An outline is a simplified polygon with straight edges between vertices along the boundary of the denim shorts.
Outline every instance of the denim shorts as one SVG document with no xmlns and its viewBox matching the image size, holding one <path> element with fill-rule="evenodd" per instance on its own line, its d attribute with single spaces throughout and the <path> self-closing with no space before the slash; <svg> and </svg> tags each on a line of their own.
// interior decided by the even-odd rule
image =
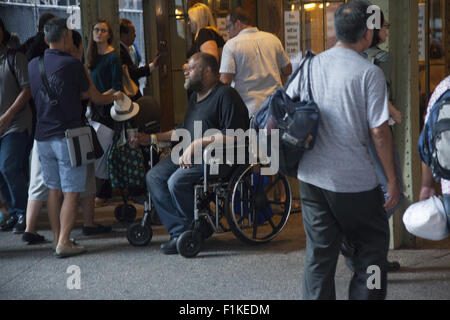
<svg viewBox="0 0 450 320">
<path fill-rule="evenodd" d="M 69 156 L 69 152 L 65 138 L 52 138 L 45 141 L 38 141 L 38 150 L 44 183 L 49 189 L 57 190 L 61 190 L 66 193 L 79 193 L 84 192 L 86 184 L 86 174 L 87 176 L 86 166 L 83 166 L 72 168 Z"/>
</svg>

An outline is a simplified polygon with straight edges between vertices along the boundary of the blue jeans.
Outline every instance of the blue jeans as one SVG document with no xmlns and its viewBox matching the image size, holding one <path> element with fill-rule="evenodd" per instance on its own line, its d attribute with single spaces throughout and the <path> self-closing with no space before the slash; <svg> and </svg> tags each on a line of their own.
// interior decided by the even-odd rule
<svg viewBox="0 0 450 320">
<path fill-rule="evenodd" d="M 194 184 L 199 181 L 203 174 L 203 166 L 197 164 L 190 169 L 181 169 L 179 165 L 174 164 L 169 156 L 161 161 L 152 169 L 147 173 L 146 180 L 148 190 L 150 193 L 152 201 L 163 225 L 172 237 L 176 237 L 190 229 L 194 216 Z"/>
<path fill-rule="evenodd" d="M 70 161 L 69 150 L 67 146 L 67 142 L 65 138 L 51 138 L 50 140 L 42 141 L 38 141 L 37 145 L 44 183 L 49 189 L 56 190 L 62 190 L 63 193 L 81 193 L 85 191 L 86 171 L 86 166 L 84 165 L 73 168 Z"/>
<path fill-rule="evenodd" d="M 444 206 L 447 218 L 447 225 L 450 232 L 450 195 L 446 194 L 444 194 L 443 197 Z"/>
<path fill-rule="evenodd" d="M 26 155 L 27 157 L 28 131 L 22 132 L 14 132 L 0 138 L 0 190 L 9 208 L 8 212 L 11 217 L 19 217 L 25 214 L 27 203 L 27 177 L 24 166 Z"/>
</svg>

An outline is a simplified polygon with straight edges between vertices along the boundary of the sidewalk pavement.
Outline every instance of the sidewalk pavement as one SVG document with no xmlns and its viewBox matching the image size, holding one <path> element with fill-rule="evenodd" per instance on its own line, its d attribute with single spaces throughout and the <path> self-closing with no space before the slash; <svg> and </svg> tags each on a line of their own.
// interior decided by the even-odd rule
<svg viewBox="0 0 450 320">
<path fill-rule="evenodd" d="M 10 233 L 0 233 L 0 300 L 27 300 L 31 299 L 50 300 L 127 300 L 131 299 L 146 300 L 301 300 L 301 280 L 305 255 L 305 238 L 300 214 L 292 214 L 284 231 L 270 243 L 260 246 L 249 246 L 236 239 L 232 233 L 218 234 L 207 240 L 201 253 L 195 259 L 186 259 L 178 255 L 166 256 L 159 252 L 159 245 L 170 238 L 162 226 L 153 227 L 153 239 L 148 247 L 134 248 L 127 242 L 125 226 L 114 223 L 113 233 L 101 236 L 87 237 L 82 235 L 79 220 L 71 235 L 88 250 L 87 254 L 65 259 L 58 259 L 53 256 L 52 245 L 52 235 L 43 213 L 39 221 L 47 229 L 41 232 L 50 242 L 41 245 L 29 246 L 22 242 L 21 237 Z M 450 245 L 446 247 L 421 250 L 396 250 L 389 253 L 390 260 L 398 260 L 402 267 L 399 272 L 389 273 L 387 300 L 450 300 Z M 346 300 L 348 285 L 352 275 L 340 257 L 336 272 L 336 290 L 338 300 Z M 96 210 L 98 222 L 111 223 L 115 222 L 113 215 L 114 205 Z M 73 270 L 79 270 L 81 289 L 68 289 L 74 286 Z M 142 207 L 138 206 L 138 215 L 142 215 Z"/>
</svg>

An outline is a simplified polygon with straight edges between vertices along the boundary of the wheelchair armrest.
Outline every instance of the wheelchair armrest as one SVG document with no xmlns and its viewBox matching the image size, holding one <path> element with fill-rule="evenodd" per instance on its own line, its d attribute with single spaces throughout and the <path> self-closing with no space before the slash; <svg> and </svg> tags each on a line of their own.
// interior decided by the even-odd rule
<svg viewBox="0 0 450 320">
<path fill-rule="evenodd" d="M 216 144 L 212 143 L 205 148 L 203 152 L 203 168 L 204 180 L 203 178 L 204 189 L 205 193 L 207 191 L 208 171 L 208 166 L 210 166 L 210 174 L 219 174 L 219 165 L 224 164 L 232 166 L 236 163 L 229 163 L 226 159 L 226 154 L 229 152 L 233 152 L 233 160 L 234 158 L 234 152 L 243 152 L 245 153 L 248 147 L 246 144 L 233 145 L 231 146 L 220 144 Z M 214 150 L 217 154 L 213 155 Z"/>
</svg>

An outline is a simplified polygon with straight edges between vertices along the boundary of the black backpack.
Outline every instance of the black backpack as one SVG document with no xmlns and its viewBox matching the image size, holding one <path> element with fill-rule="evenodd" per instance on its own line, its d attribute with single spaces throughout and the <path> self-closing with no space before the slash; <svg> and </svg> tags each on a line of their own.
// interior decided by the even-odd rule
<svg viewBox="0 0 450 320">
<path fill-rule="evenodd" d="M 311 62 L 314 56 L 309 50 L 301 64 L 289 79 L 284 88 L 278 90 L 266 99 L 252 121 L 251 126 L 258 134 L 261 129 L 267 129 L 268 138 L 271 134 L 271 130 L 275 129 L 279 129 L 279 141 L 277 141 L 279 148 L 279 170 L 282 174 L 296 178 L 297 176 L 299 162 L 305 151 L 310 150 L 314 147 L 319 125 L 320 115 L 319 109 L 317 105 L 313 100 L 311 85 Z M 286 90 L 299 73 L 304 69 L 307 63 L 308 69 L 308 101 L 300 101 L 299 96 L 292 99 L 286 94 Z M 271 150 L 271 144 L 275 142 L 269 138 L 267 150 Z"/>
</svg>

